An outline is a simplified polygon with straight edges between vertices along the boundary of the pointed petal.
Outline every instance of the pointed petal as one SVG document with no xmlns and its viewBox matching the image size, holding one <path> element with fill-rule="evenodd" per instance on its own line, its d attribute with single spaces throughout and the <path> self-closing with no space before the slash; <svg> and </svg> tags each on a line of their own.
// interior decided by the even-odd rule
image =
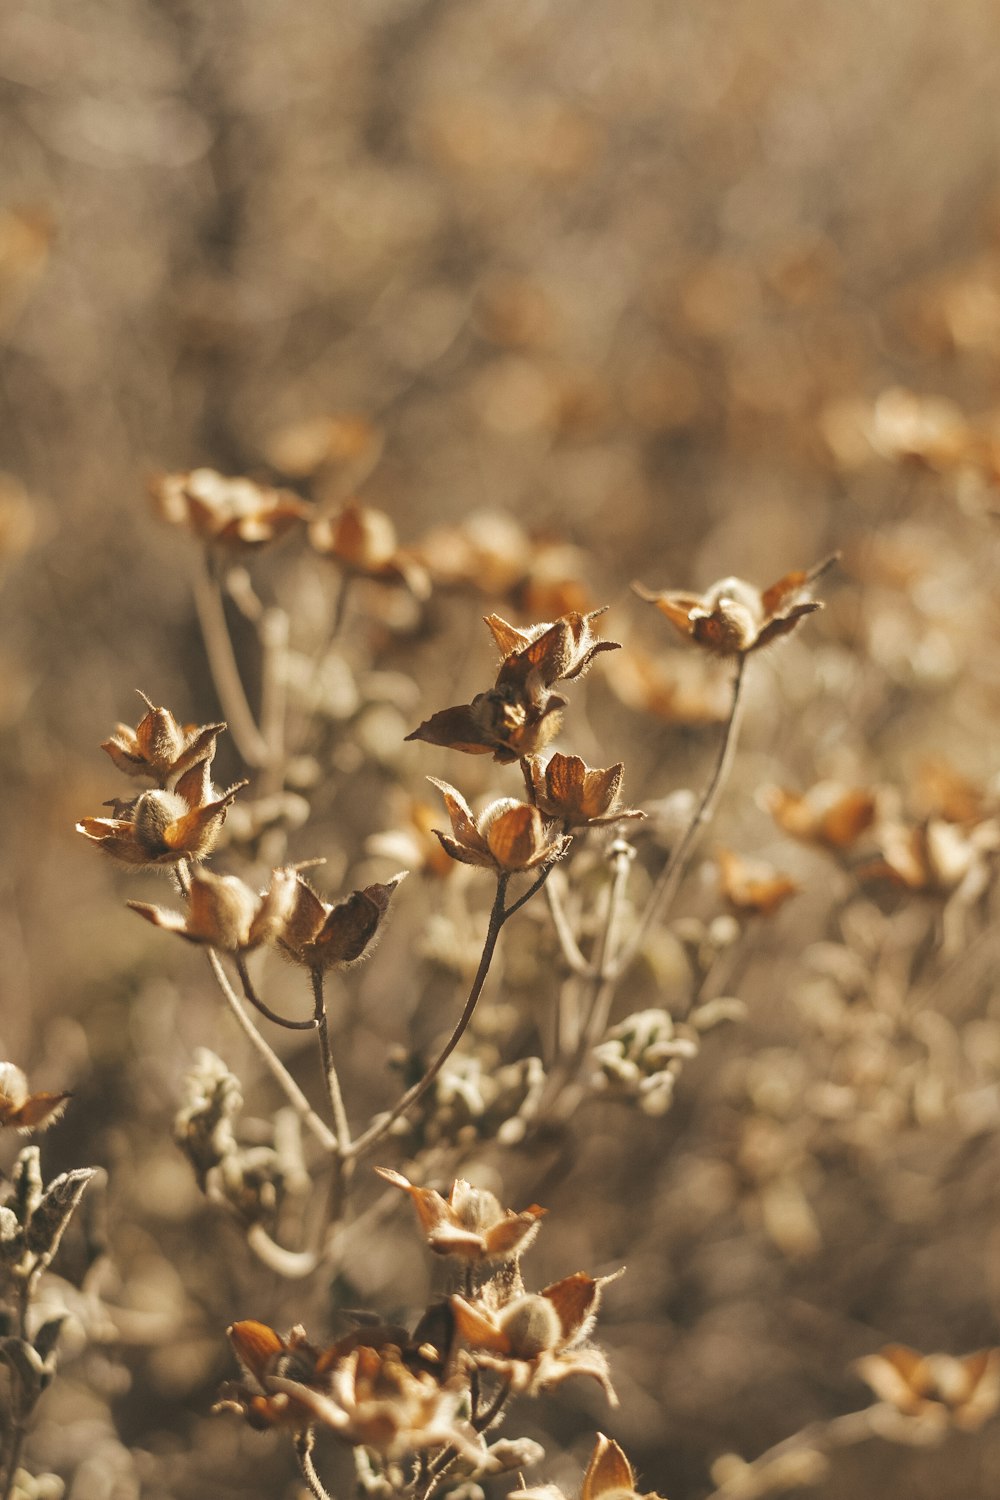
<svg viewBox="0 0 1000 1500">
<path fill-rule="evenodd" d="M 188 932 L 186 919 L 179 913 L 141 902 L 127 901 L 126 906 L 144 918 L 154 926 L 177 933 L 193 941 L 198 941 Z"/>
<path fill-rule="evenodd" d="M 524 803 L 516 803 L 489 820 L 486 836 L 487 844 L 498 864 L 505 870 L 514 871 L 527 868 L 537 861 L 539 854 L 546 849 L 542 819 L 536 808 Z"/>
<path fill-rule="evenodd" d="M 492 1321 L 462 1297 L 454 1294 L 451 1299 L 451 1305 L 455 1315 L 457 1332 L 470 1347 L 476 1350 L 481 1349 L 503 1355 L 510 1352 L 510 1343 L 505 1333 Z"/>
<path fill-rule="evenodd" d="M 270 1327 L 254 1320 L 243 1320 L 231 1325 L 227 1333 L 236 1355 L 241 1364 L 259 1383 L 263 1383 L 269 1364 L 286 1349 L 285 1341 Z"/>
<path fill-rule="evenodd" d="M 483 729 L 474 716 L 470 705 L 462 704 L 440 711 L 433 715 L 404 738 L 408 741 L 418 740 L 471 754 L 491 753 L 495 748 L 495 740 Z"/>
<path fill-rule="evenodd" d="M 564 1340 L 569 1341 L 576 1337 L 595 1313 L 599 1303 L 603 1280 L 596 1280 L 585 1273 L 578 1272 L 544 1289 L 541 1294 L 552 1303 L 559 1318 Z"/>
<path fill-rule="evenodd" d="M 635 1477 L 630 1464 L 623 1451 L 616 1442 L 598 1432 L 594 1449 L 582 1484 L 581 1500 L 597 1500 L 608 1491 L 635 1492 Z"/>
<path fill-rule="evenodd" d="M 437 778 L 428 777 L 429 781 L 441 792 L 451 821 L 453 833 L 456 839 L 471 850 L 484 854 L 488 854 L 488 847 L 468 804 L 460 792 L 449 784 Z"/>
<path fill-rule="evenodd" d="M 514 627 L 497 614 L 492 614 L 484 618 L 503 659 L 520 650 L 530 642 L 530 636 Z"/>
</svg>

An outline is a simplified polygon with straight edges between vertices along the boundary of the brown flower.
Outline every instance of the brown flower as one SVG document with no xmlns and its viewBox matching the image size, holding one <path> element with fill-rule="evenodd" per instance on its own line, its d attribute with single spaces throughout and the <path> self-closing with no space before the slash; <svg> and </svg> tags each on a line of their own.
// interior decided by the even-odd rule
<svg viewBox="0 0 1000 1500">
<path fill-rule="evenodd" d="M 507 798 L 498 800 L 489 805 L 477 819 L 460 793 L 446 782 L 430 777 L 430 781 L 441 791 L 452 823 L 452 836 L 435 830 L 443 847 L 452 858 L 464 863 L 493 869 L 503 874 L 529 870 L 559 858 L 568 846 L 569 840 L 559 835 L 554 824 L 546 822 L 535 806 Z"/>
<path fill-rule="evenodd" d="M 505 681 L 521 683 L 533 672 L 546 688 L 558 681 L 574 679 L 584 674 L 597 654 L 603 651 L 620 649 L 620 643 L 595 636 L 591 623 L 607 611 L 607 605 L 585 614 L 571 611 L 551 624 L 539 624 L 522 631 L 494 613 L 485 619 L 503 658 L 497 682 L 499 688 Z"/>
<path fill-rule="evenodd" d="M 826 781 L 815 784 L 802 795 L 776 786 L 763 788 L 760 800 L 783 830 L 799 839 L 837 851 L 849 848 L 874 823 L 877 812 L 877 799 L 873 792 L 859 788 L 849 788 L 835 782 Z"/>
<path fill-rule="evenodd" d="M 394 525 L 389 516 L 378 510 L 350 500 L 334 518 L 322 517 L 315 520 L 309 528 L 310 541 L 316 551 L 332 559 L 351 572 L 381 582 L 404 583 L 418 599 L 425 599 L 430 594 L 430 582 L 425 568 L 408 553 L 399 548 Z"/>
<path fill-rule="evenodd" d="M 910 890 L 945 895 L 963 888 L 973 894 L 982 888 L 986 879 L 987 857 L 1000 849 L 1000 828 L 994 820 L 988 820 L 970 829 L 934 818 L 915 825 L 887 822 L 879 828 L 880 858 L 869 862 L 856 871 L 859 878 L 884 879 Z"/>
<path fill-rule="evenodd" d="M 639 1500 L 634 1471 L 624 1452 L 616 1442 L 599 1432 L 581 1487 L 579 1500 L 601 1500 L 604 1496 L 611 1500 Z M 517 1491 L 517 1500 L 567 1500 L 562 1491 L 556 1485 L 540 1485 Z M 644 1500 L 662 1500 L 657 1495 L 648 1494 Z"/>
<path fill-rule="evenodd" d="M 476 1364 L 499 1372 L 510 1384 L 513 1392 L 534 1394 L 551 1388 L 574 1375 L 589 1375 L 601 1384 L 613 1405 L 618 1404 L 603 1351 L 584 1343 L 595 1321 L 603 1288 L 622 1274 L 621 1270 L 612 1276 L 595 1279 L 580 1271 L 537 1294 L 521 1294 L 496 1311 L 456 1295 L 451 1298 L 458 1332 L 470 1349 Z"/>
<path fill-rule="evenodd" d="M 168 708 L 156 708 L 141 690 L 138 694 L 149 710 L 134 729 L 119 723 L 112 737 L 102 745 L 119 769 L 129 776 L 147 776 L 162 788 L 201 760 L 212 761 L 218 734 L 227 729 L 225 723 L 197 726 L 180 724 Z"/>
<path fill-rule="evenodd" d="M 701 596 L 678 592 L 656 592 L 635 581 L 632 586 L 639 597 L 655 605 L 682 634 L 720 657 L 744 655 L 791 631 L 802 617 L 821 608 L 821 603 L 807 597 L 808 588 L 837 560 L 835 555 L 810 569 L 790 573 L 763 591 L 739 578 L 731 577 L 716 582 Z"/>
<path fill-rule="evenodd" d="M 545 815 L 561 821 L 564 826 L 599 826 L 625 819 L 640 819 L 645 817 L 644 812 L 633 809 L 616 809 L 625 769 L 622 762 L 606 769 L 589 768 L 580 757 L 564 755 L 556 751 L 544 767 L 539 760 L 533 758 L 528 762 L 535 804 Z"/>
<path fill-rule="evenodd" d="M 196 869 L 191 875 L 187 916 L 152 905 L 131 901 L 127 905 L 155 926 L 177 933 L 191 942 L 208 945 L 230 952 L 248 951 L 276 938 L 283 929 L 296 899 L 297 871 L 290 867 L 273 870 L 269 888 L 259 896 L 238 877 L 218 875 L 208 870 Z"/>
<path fill-rule="evenodd" d="M 960 1358 L 939 1353 L 924 1355 L 904 1345 L 893 1344 L 856 1362 L 855 1369 L 879 1399 L 905 1415 L 951 1425 L 965 1431 L 977 1431 L 1000 1407 L 1000 1348 L 987 1348 Z"/>
<path fill-rule="evenodd" d="M 749 859 L 727 848 L 719 848 L 715 855 L 720 877 L 720 887 L 725 898 L 737 911 L 749 914 L 768 915 L 773 913 L 800 889 L 795 881 L 777 871 L 764 861 Z"/>
<path fill-rule="evenodd" d="M 292 492 L 264 486 L 244 477 L 226 477 L 209 468 L 200 468 L 190 472 L 159 475 L 150 485 L 155 510 L 167 523 L 185 528 L 203 541 L 245 547 L 258 547 L 278 539 L 311 514 L 311 507 Z"/>
<path fill-rule="evenodd" d="M 725 722 L 731 705 L 731 688 L 722 668 L 710 674 L 706 673 L 704 660 L 694 658 L 681 650 L 651 655 L 630 642 L 625 646 L 608 677 L 609 685 L 616 696 L 625 706 L 639 712 L 652 715 L 670 724 L 701 725 Z"/>
<path fill-rule="evenodd" d="M 377 1166 L 374 1170 L 386 1180 L 409 1194 L 430 1248 L 435 1253 L 477 1262 L 495 1259 L 508 1259 L 524 1252 L 536 1237 L 545 1210 L 534 1204 L 520 1213 L 503 1209 L 493 1193 L 473 1187 L 461 1178 L 454 1182 L 446 1200 L 435 1190 L 415 1186 L 400 1172 Z"/>
<path fill-rule="evenodd" d="M 366 842 L 366 851 L 371 855 L 385 858 L 438 878 L 446 878 L 454 872 L 455 864 L 443 849 L 433 830 L 433 825 L 438 816 L 432 804 L 419 799 L 407 799 L 403 804 L 398 822 L 392 828 L 371 836 Z"/>
<path fill-rule="evenodd" d="M 136 867 L 171 864 L 182 858 L 200 859 L 209 853 L 218 838 L 229 806 L 246 781 L 240 781 L 220 795 L 210 781 L 208 759 L 203 759 L 188 769 L 178 780 L 174 791 L 156 790 L 144 792 L 129 803 L 113 803 L 117 815 L 112 818 L 85 817 L 76 825 L 77 831 L 118 860 Z"/>
<path fill-rule="evenodd" d="M 359 961 L 369 952 L 387 911 L 394 892 L 407 873 L 403 870 L 385 884 L 376 883 L 351 893 L 348 897 L 333 905 L 324 902 L 297 873 L 289 907 L 278 929 L 278 943 L 293 960 L 313 970 L 325 970 L 332 967 L 346 967 Z"/>
<path fill-rule="evenodd" d="M 474 588 L 484 595 L 507 598 L 529 615 L 548 614 L 551 618 L 572 610 L 586 610 L 588 591 L 581 577 L 586 560 L 579 549 L 562 540 L 527 534 L 511 517 L 491 512 L 476 514 L 458 526 L 436 528 L 424 536 L 413 550 L 438 585 Z"/>
<path fill-rule="evenodd" d="M 11 1127 L 24 1133 L 47 1128 L 60 1118 L 71 1095 L 67 1093 L 29 1092 L 27 1077 L 18 1066 L 3 1061 L 0 1065 L 0 1127 Z"/>
</svg>

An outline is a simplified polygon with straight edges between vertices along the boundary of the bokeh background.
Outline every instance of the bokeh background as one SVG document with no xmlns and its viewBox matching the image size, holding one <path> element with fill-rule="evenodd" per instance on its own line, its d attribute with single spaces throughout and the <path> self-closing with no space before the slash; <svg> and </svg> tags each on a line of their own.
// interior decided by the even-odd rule
<svg viewBox="0 0 1000 1500">
<path fill-rule="evenodd" d="M 892 1339 L 958 1353 L 998 1341 L 996 1132 L 1000 1034 L 986 884 L 941 945 L 941 893 L 870 896 L 821 856 L 787 842 L 754 800 L 764 781 L 806 786 L 824 776 L 892 788 L 911 817 L 935 812 L 919 767 L 943 756 L 990 811 L 999 700 L 995 460 L 1000 366 L 1000 199 L 997 180 L 1000 7 L 992 0 L 697 0 L 226 0 L 220 4 L 10 0 L 0 21 L 0 717 L 4 844 L 0 1039 L 39 1087 L 75 1089 L 72 1109 L 45 1144 L 51 1170 L 97 1161 L 108 1169 L 105 1290 L 112 1322 L 81 1301 L 65 1374 L 46 1399 L 28 1457 L 64 1476 L 71 1499 L 295 1493 L 281 1446 L 204 1415 L 229 1362 L 221 1330 L 237 1315 L 296 1322 L 297 1294 L 254 1265 L 231 1228 L 205 1207 L 169 1135 L 182 1072 L 201 1043 L 227 1056 L 261 1111 L 273 1107 L 192 957 L 123 911 L 123 894 L 157 899 L 73 843 L 72 822 L 120 790 L 98 747 L 118 718 L 134 722 L 133 687 L 201 723 L 219 713 L 191 605 L 192 546 L 149 516 L 149 475 L 203 465 L 290 484 L 326 503 L 353 493 L 391 515 L 405 544 L 481 512 L 569 544 L 592 602 L 612 604 L 606 633 L 633 643 L 631 672 L 600 660 L 566 745 L 601 765 L 625 759 L 627 801 L 657 800 L 705 775 L 713 745 L 711 681 L 626 586 L 699 587 L 732 572 L 766 583 L 839 547 L 845 558 L 823 613 L 753 672 L 743 757 L 720 815 L 719 838 L 789 869 L 804 891 L 772 920 L 747 923 L 733 977 L 750 1019 L 704 1046 L 662 1120 L 602 1102 L 585 1105 L 566 1139 L 481 1158 L 514 1205 L 537 1198 L 553 1210 L 534 1255 L 540 1285 L 580 1266 L 631 1269 L 609 1296 L 603 1334 L 623 1403 L 612 1418 L 586 1387 L 521 1414 L 521 1430 L 548 1435 L 551 1474 L 572 1492 L 596 1424 L 626 1443 L 647 1487 L 677 1500 L 709 1493 L 709 1464 L 728 1448 L 752 1456 L 799 1427 L 865 1402 L 849 1362 Z M 473 639 L 484 608 L 519 609 L 488 582 L 408 610 L 373 586 L 328 697 L 312 826 L 293 840 L 294 856 L 329 855 L 331 891 L 397 816 L 396 784 L 444 774 L 475 794 L 511 774 L 398 742 L 420 717 L 480 687 L 490 643 Z M 341 1006 L 352 1040 L 354 1107 L 386 1103 L 385 1041 L 423 1040 L 411 956 L 439 896 L 411 879 L 410 904 Z M 995 1426 L 923 1451 L 873 1443 L 838 1457 L 816 1495 L 987 1496 L 1000 1466 Z M 428 1274 L 402 1212 L 345 1255 L 344 1286 L 309 1290 L 313 1323 L 353 1296 L 389 1313 L 419 1306 Z M 330 565 L 285 551 L 260 563 L 264 582 L 318 630 L 337 584 Z M 682 998 L 677 940 L 663 943 L 615 1014 Z M 685 914 L 708 921 L 721 908 L 711 872 L 697 868 L 684 898 Z M 542 980 L 527 958 L 510 983 L 528 1011 Z M 874 1022 L 831 1021 L 830 989 Z M 66 1248 L 66 1277 L 80 1281 L 87 1247 Z M 816 1088 L 831 1079 L 849 1091 L 835 1108 Z M 450 993 L 447 972 L 422 982 L 438 1000 Z M 669 646 L 668 692 L 650 687 Z M 900 1021 L 912 990 L 922 1022 Z M 543 913 L 526 928 L 545 950 Z"/>
</svg>

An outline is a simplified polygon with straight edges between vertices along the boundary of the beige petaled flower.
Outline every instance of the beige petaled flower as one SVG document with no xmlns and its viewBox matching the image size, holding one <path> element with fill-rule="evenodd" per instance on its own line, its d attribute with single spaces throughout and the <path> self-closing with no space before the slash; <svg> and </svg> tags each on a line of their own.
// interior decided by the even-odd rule
<svg viewBox="0 0 1000 1500">
<path fill-rule="evenodd" d="M 172 791 L 156 790 L 144 792 L 128 803 L 115 803 L 116 816 L 112 818 L 85 817 L 76 826 L 78 831 L 113 857 L 135 867 L 169 865 L 182 858 L 201 859 L 211 851 L 221 830 L 229 806 L 240 789 L 248 784 L 244 779 L 220 794 L 211 784 L 208 759 L 202 759 L 183 774 Z"/>
<path fill-rule="evenodd" d="M 191 875 L 187 916 L 152 905 L 132 901 L 125 903 L 153 925 L 175 933 L 194 943 L 205 944 L 233 953 L 247 951 L 278 938 L 296 900 L 297 871 L 289 866 L 273 870 L 268 890 L 258 895 L 238 877 L 219 875 L 209 870 L 197 869 Z"/>
<path fill-rule="evenodd" d="M 210 763 L 214 755 L 217 736 L 228 727 L 223 723 L 181 726 L 169 709 L 156 707 L 140 690 L 139 694 L 148 711 L 134 730 L 127 725 L 118 724 L 114 733 L 102 746 L 120 770 L 130 776 L 147 776 L 162 789 L 198 762 L 204 760 Z"/>
<path fill-rule="evenodd" d="M 589 768 L 579 756 L 567 756 L 556 751 L 545 765 L 533 757 L 529 762 L 531 785 L 536 805 L 547 816 L 561 821 L 564 826 L 600 826 L 626 819 L 640 819 L 646 816 L 641 810 L 617 808 L 624 771 L 623 762 L 606 769 Z"/>
<path fill-rule="evenodd" d="M 760 800 L 783 830 L 802 841 L 821 845 L 835 851 L 849 848 L 873 825 L 877 814 L 877 799 L 874 792 L 860 788 L 851 788 L 832 781 L 822 781 L 800 795 L 777 786 L 761 789 Z"/>
<path fill-rule="evenodd" d="M 879 830 L 880 858 L 867 864 L 856 872 L 860 878 L 886 879 L 907 889 L 937 895 L 946 895 L 961 888 L 973 894 L 983 887 L 987 876 L 987 859 L 1000 848 L 1000 826 L 992 819 L 969 829 L 934 818 L 913 826 L 893 822 L 883 824 Z"/>
<path fill-rule="evenodd" d="M 639 1500 L 634 1472 L 628 1459 L 619 1444 L 602 1433 L 598 1433 L 590 1460 L 581 1485 L 579 1500 Z M 563 1492 L 553 1485 L 542 1485 L 515 1491 L 517 1500 L 566 1500 Z M 645 1495 L 644 1500 L 663 1500 L 652 1493 Z"/>
<path fill-rule="evenodd" d="M 762 860 L 751 859 L 725 848 L 718 848 L 715 855 L 720 877 L 720 888 L 727 901 L 739 912 L 758 915 L 769 915 L 775 912 L 800 889 L 797 883 Z"/>
<path fill-rule="evenodd" d="M 16 1064 L 0 1061 L 0 1127 L 11 1127 L 23 1133 L 46 1129 L 61 1117 L 71 1096 L 69 1093 L 30 1092 L 26 1075 Z"/>
<path fill-rule="evenodd" d="M 559 834 L 557 826 L 545 820 L 535 806 L 512 799 L 500 799 L 489 805 L 477 819 L 460 793 L 446 782 L 430 777 L 430 781 L 441 791 L 452 823 L 452 835 L 434 830 L 443 847 L 452 858 L 463 863 L 493 869 L 502 875 L 529 870 L 559 858 L 568 846 L 569 840 Z"/>
<path fill-rule="evenodd" d="M 522 682 L 531 673 L 536 673 L 544 686 L 550 687 L 557 681 L 574 679 L 584 674 L 597 654 L 603 651 L 620 649 L 620 643 L 597 637 L 591 623 L 607 611 L 607 605 L 585 614 L 571 611 L 551 624 L 545 623 L 520 630 L 495 614 L 486 617 L 486 622 L 503 657 L 497 684 L 498 688 L 506 681 Z"/>
<path fill-rule="evenodd" d="M 461 1178 L 454 1182 L 447 1199 L 434 1190 L 413 1185 L 403 1174 L 388 1168 L 376 1167 L 375 1172 L 410 1196 L 430 1249 L 439 1255 L 451 1255 L 473 1262 L 511 1258 L 524 1252 L 535 1238 L 546 1210 L 534 1204 L 520 1213 L 503 1209 L 493 1193 L 473 1187 Z"/>
<path fill-rule="evenodd" d="M 808 589 L 838 560 L 835 554 L 812 568 L 789 573 L 765 590 L 736 577 L 725 578 L 714 584 L 702 595 L 668 591 L 655 592 L 635 581 L 632 586 L 640 598 L 655 605 L 680 633 L 706 649 L 720 656 L 740 656 L 761 648 L 780 636 L 789 633 L 804 616 L 821 608 L 821 603 L 808 597 Z"/>
<path fill-rule="evenodd" d="M 292 960 L 316 971 L 337 967 L 343 968 L 358 962 L 369 952 L 387 911 L 394 892 L 407 873 L 403 871 L 384 884 L 376 883 L 352 893 L 336 904 L 325 903 L 297 873 L 289 907 L 278 930 L 277 939 L 280 946 Z"/>
<path fill-rule="evenodd" d="M 512 1392 L 533 1394 L 550 1389 L 574 1375 L 587 1375 L 599 1381 L 612 1405 L 618 1405 L 604 1353 L 585 1341 L 595 1321 L 604 1286 L 624 1272 L 596 1279 L 580 1271 L 536 1294 L 524 1293 L 497 1310 L 456 1295 L 451 1298 L 458 1331 L 476 1364 L 496 1371 L 510 1382 Z"/>
<path fill-rule="evenodd" d="M 857 1361 L 854 1368 L 878 1398 L 905 1415 L 951 1425 L 963 1431 L 977 1431 L 1000 1407 L 1000 1348 L 989 1348 L 961 1357 L 938 1353 L 923 1355 L 908 1346 L 893 1344 Z"/>
<path fill-rule="evenodd" d="M 383 512 L 350 500 L 334 518 L 320 517 L 312 523 L 309 530 L 310 541 L 316 551 L 334 560 L 349 571 L 379 582 L 403 583 L 417 599 L 427 599 L 431 590 L 426 569 L 399 546 L 393 521 Z"/>
<path fill-rule="evenodd" d="M 260 485 L 246 477 L 226 477 L 209 468 L 200 468 L 190 472 L 165 474 L 155 477 L 150 486 L 154 507 L 161 518 L 170 524 L 185 528 L 201 540 L 237 547 L 259 547 L 278 539 L 312 514 L 312 507 L 291 491 Z"/>
</svg>

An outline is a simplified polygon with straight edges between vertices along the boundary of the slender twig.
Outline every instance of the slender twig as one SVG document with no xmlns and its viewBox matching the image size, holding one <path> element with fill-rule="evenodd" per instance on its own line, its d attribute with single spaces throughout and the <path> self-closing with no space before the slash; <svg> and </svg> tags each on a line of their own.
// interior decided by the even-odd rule
<svg viewBox="0 0 1000 1500">
<path fill-rule="evenodd" d="M 917 1435 L 917 1424 L 913 1418 L 905 1418 L 887 1403 L 878 1403 L 860 1410 L 844 1414 L 825 1423 L 813 1423 L 773 1446 L 755 1459 L 737 1469 L 711 1492 L 706 1500 L 757 1500 L 763 1496 L 802 1487 L 804 1480 L 802 1459 L 812 1452 L 822 1458 L 829 1452 L 881 1436 L 898 1436 L 900 1440 L 913 1442 Z M 914 1431 L 905 1435 L 901 1426 L 897 1435 L 881 1431 L 897 1421 L 913 1423 Z"/>
<path fill-rule="evenodd" d="M 280 608 L 268 608 L 260 623 L 259 636 L 262 652 L 261 733 L 267 748 L 267 765 L 261 789 L 262 793 L 280 791 L 286 758 L 285 744 L 288 674 L 289 618 Z"/>
<path fill-rule="evenodd" d="M 255 990 L 242 954 L 237 954 L 235 960 L 245 997 L 252 1006 L 273 1023 L 290 1030 L 309 1030 L 316 1029 L 317 1023 L 315 1017 L 302 1020 L 293 1020 L 282 1016 L 275 1012 L 260 999 Z"/>
<path fill-rule="evenodd" d="M 713 772 L 698 802 L 689 824 L 675 844 L 628 942 L 624 946 L 614 967 L 614 979 L 620 978 L 635 958 L 650 926 L 667 907 L 676 890 L 685 871 L 687 860 L 699 830 L 708 820 L 731 768 L 737 742 L 746 656 L 739 655 L 733 681 L 730 712 L 722 736 Z"/>
<path fill-rule="evenodd" d="M 620 972 L 616 936 L 624 905 L 626 888 L 634 850 L 626 841 L 619 839 L 612 845 L 611 854 L 613 869 L 612 879 L 608 890 L 607 909 L 594 962 L 596 981 L 582 1027 L 582 1045 L 586 1047 L 594 1044 L 604 1030 Z"/>
<path fill-rule="evenodd" d="M 195 580 L 195 603 L 209 665 L 218 696 L 236 747 L 245 763 L 256 768 L 266 767 L 269 762 L 269 747 L 258 727 L 247 699 L 226 620 L 222 594 L 206 554 Z"/>
<path fill-rule="evenodd" d="M 318 1500 L 332 1500 L 319 1477 L 312 1460 L 312 1452 L 314 1444 L 314 1436 L 311 1428 L 295 1435 L 295 1450 L 301 1474 L 311 1494 Z"/>
<path fill-rule="evenodd" d="M 331 1048 L 325 999 L 323 974 L 320 969 L 312 969 L 311 973 L 314 1001 L 314 1014 L 313 1019 L 318 1031 L 326 1089 L 338 1143 L 338 1155 L 345 1156 L 349 1153 L 351 1144 L 350 1131 L 342 1091 Z"/>
<path fill-rule="evenodd" d="M 6 1457 L 6 1467 L 2 1500 L 9 1500 L 12 1495 L 33 1402 L 26 1406 L 19 1389 L 16 1414 L 11 1413 L 10 1441 Z M 20 1277 L 17 1296 L 18 1336 L 22 1342 L 28 1342 L 27 1317 L 37 1276 L 34 1271 Z M 21 1379 L 19 1372 L 11 1361 L 10 1381 L 13 1387 L 20 1387 Z"/>
<path fill-rule="evenodd" d="M 545 884 L 554 866 L 553 864 L 549 864 L 525 892 L 509 906 L 505 908 L 502 914 L 502 921 L 505 922 L 526 904 Z"/>
<path fill-rule="evenodd" d="M 390 1131 L 394 1123 L 424 1096 L 463 1036 L 471 1020 L 487 977 L 501 929 L 507 918 L 521 903 L 516 903 L 509 913 L 503 909 L 509 875 L 499 874 L 487 932 L 479 965 L 465 1007 L 447 1043 L 421 1080 L 404 1094 L 392 1111 L 376 1120 L 354 1143 L 348 1154 L 355 1159 L 369 1150 Z"/>
<path fill-rule="evenodd" d="M 328 647 L 338 638 L 346 618 L 348 602 L 351 594 L 354 575 L 344 568 L 340 575 L 334 608 L 333 618 L 328 641 Z"/>
<path fill-rule="evenodd" d="M 441 1451 L 429 1467 L 427 1473 L 428 1481 L 420 1500 L 429 1500 L 437 1484 L 454 1464 L 459 1456 L 457 1450 L 450 1446 Z M 510 1394 L 511 1387 L 509 1381 L 502 1385 L 487 1409 L 472 1420 L 472 1426 L 477 1433 L 484 1433 L 497 1421 Z"/>
<path fill-rule="evenodd" d="M 227 976 L 216 952 L 209 947 L 206 951 L 213 973 L 234 1018 L 258 1055 L 281 1087 L 292 1107 L 327 1151 L 336 1154 L 338 1150 L 337 1137 L 313 1110 L 304 1094 L 245 1011 Z"/>
<path fill-rule="evenodd" d="M 287 1279 L 302 1279 L 309 1276 L 316 1270 L 321 1257 L 315 1250 L 291 1251 L 278 1244 L 260 1224 L 253 1224 L 246 1230 L 246 1241 L 250 1248 L 267 1267 Z"/>
<path fill-rule="evenodd" d="M 583 976 L 591 974 L 591 969 L 578 944 L 571 929 L 562 898 L 562 879 L 558 877 L 548 882 L 546 889 L 546 897 L 555 930 L 567 965 L 573 973 Z"/>
</svg>

